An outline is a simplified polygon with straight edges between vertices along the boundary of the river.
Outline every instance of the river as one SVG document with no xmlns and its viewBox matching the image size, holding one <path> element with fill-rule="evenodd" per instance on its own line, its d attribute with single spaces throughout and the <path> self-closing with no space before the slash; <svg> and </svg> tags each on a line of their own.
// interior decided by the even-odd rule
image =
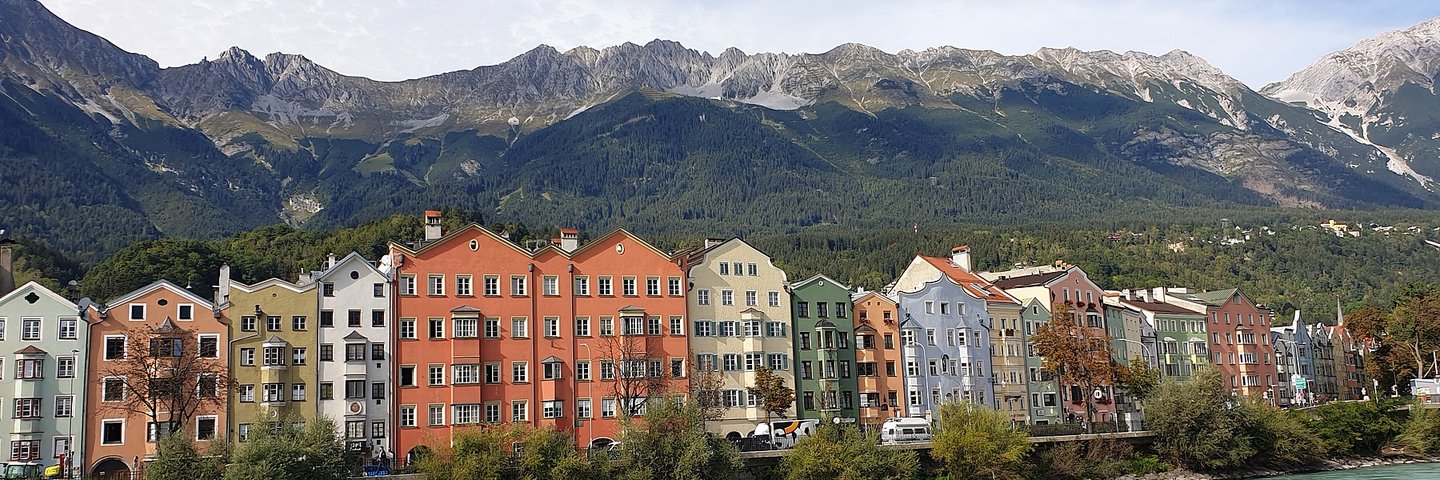
<svg viewBox="0 0 1440 480">
<path fill-rule="evenodd" d="M 1440 479 L 1440 463 L 1426 463 L 1422 464 L 1392 465 L 1305 474 L 1289 475 L 1268 478 L 1274 480 L 1385 480 Z"/>
</svg>

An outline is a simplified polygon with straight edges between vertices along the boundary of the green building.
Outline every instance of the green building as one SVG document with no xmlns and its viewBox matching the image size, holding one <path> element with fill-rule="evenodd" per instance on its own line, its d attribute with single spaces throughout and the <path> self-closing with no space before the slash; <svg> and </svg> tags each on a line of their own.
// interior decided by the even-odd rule
<svg viewBox="0 0 1440 480">
<path fill-rule="evenodd" d="M 856 371 L 856 358 L 852 336 L 855 326 L 850 314 L 852 309 L 848 287 L 820 274 L 790 286 L 793 317 L 797 412 L 798 418 L 830 420 L 837 417 L 841 423 L 858 419 L 856 396 L 858 388 L 857 375 L 864 373 Z"/>
<path fill-rule="evenodd" d="M 1063 422 L 1058 384 L 1053 375 L 1043 369 L 1043 358 L 1037 355 L 1030 343 L 1030 338 L 1039 327 L 1049 322 L 1051 314 L 1047 306 L 1037 298 L 1033 298 L 1025 302 L 1021 311 L 1021 317 L 1024 327 L 1027 379 L 1026 383 L 1030 399 L 1030 407 L 1029 423 L 1034 425 L 1057 424 Z"/>
</svg>

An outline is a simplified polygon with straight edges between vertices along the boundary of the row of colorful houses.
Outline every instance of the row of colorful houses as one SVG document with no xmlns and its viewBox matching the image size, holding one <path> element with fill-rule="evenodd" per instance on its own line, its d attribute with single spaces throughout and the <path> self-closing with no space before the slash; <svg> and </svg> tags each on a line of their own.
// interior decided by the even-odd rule
<svg viewBox="0 0 1440 480">
<path fill-rule="evenodd" d="M 968 247 L 956 246 L 948 257 L 917 255 L 897 279 L 881 291 L 858 290 L 823 275 L 793 280 L 764 253 L 740 239 L 711 240 L 680 252 L 665 252 L 622 229 L 582 242 L 580 232 L 566 228 L 548 245 L 529 249 L 477 224 L 442 233 L 439 212 L 426 212 L 424 239 L 390 246 L 389 254 L 372 262 L 358 254 L 329 258 L 320 271 L 245 285 L 224 266 L 210 300 L 163 279 L 107 302 L 73 301 L 32 282 L 0 295 L 0 347 L 16 367 L 12 378 L 0 362 L 0 392 L 11 392 L 0 422 L 13 461 L 64 462 L 89 475 L 136 471 L 155 454 L 155 439 L 173 430 L 202 442 L 246 442 L 257 429 L 327 417 L 335 421 L 349 448 L 372 459 L 405 461 L 451 439 L 457 428 L 496 423 L 524 423 L 572 432 L 581 447 L 618 441 L 623 417 L 644 413 L 647 399 L 705 388 L 723 407 L 708 428 L 730 438 L 745 436 L 768 416 L 747 389 L 764 366 L 795 388 L 795 403 L 786 415 L 844 423 L 877 424 L 892 416 L 929 416 L 945 401 L 989 404 L 1025 424 L 1054 424 L 1085 419 L 1084 397 L 1097 398 L 1097 421 L 1110 422 L 1136 410 L 1123 391 L 1105 385 L 1092 393 L 1057 383 L 1030 346 L 1029 337 L 1063 305 L 1077 325 L 1110 336 L 1117 361 L 1142 358 L 1170 378 L 1185 378 L 1206 364 L 1218 368 L 1236 395 L 1262 395 L 1281 404 L 1363 396 L 1363 357 L 1342 326 L 1292 324 L 1272 329 L 1273 315 L 1237 289 L 1201 292 L 1175 288 L 1106 292 L 1080 268 L 1064 263 L 999 272 L 973 272 Z M 134 408 L 157 379 L 133 379 L 158 370 L 191 372 L 183 384 L 198 402 Z M 0 246 L 0 261 L 8 262 L 8 247 Z"/>
</svg>

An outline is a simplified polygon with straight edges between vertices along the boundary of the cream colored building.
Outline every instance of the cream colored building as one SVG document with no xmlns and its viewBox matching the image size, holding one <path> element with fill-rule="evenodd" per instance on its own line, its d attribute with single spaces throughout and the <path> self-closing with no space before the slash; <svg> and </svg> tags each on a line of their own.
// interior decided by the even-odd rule
<svg viewBox="0 0 1440 480">
<path fill-rule="evenodd" d="M 769 366 L 793 389 L 796 384 L 792 362 L 791 303 L 785 272 L 774 266 L 769 257 L 742 240 L 706 241 L 706 248 L 686 256 L 690 287 L 688 306 L 692 322 L 690 348 L 697 370 L 716 372 L 723 380 L 721 396 L 727 407 L 721 417 L 708 425 L 712 431 L 733 438 L 744 436 L 754 431 L 756 425 L 765 421 L 767 414 L 758 407 L 758 402 L 746 389 L 754 384 L 755 372 L 760 365 Z M 784 415 L 794 419 L 796 413 L 793 403 Z"/>
<path fill-rule="evenodd" d="M 1025 344 L 1021 312 L 1022 306 L 1016 301 L 986 301 L 986 308 L 994 324 L 990 331 L 991 360 L 993 372 L 995 409 L 1008 414 L 1013 421 L 1023 424 L 1029 424 L 1028 390 L 1026 368 Z"/>
</svg>

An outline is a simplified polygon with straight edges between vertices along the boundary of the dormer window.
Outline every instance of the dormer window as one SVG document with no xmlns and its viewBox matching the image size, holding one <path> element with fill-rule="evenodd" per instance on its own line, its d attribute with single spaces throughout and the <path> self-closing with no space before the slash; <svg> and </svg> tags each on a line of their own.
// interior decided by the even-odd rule
<svg viewBox="0 0 1440 480">
<path fill-rule="evenodd" d="M 134 321 L 143 321 L 145 317 L 146 304 L 129 304 L 129 320 Z"/>
</svg>

